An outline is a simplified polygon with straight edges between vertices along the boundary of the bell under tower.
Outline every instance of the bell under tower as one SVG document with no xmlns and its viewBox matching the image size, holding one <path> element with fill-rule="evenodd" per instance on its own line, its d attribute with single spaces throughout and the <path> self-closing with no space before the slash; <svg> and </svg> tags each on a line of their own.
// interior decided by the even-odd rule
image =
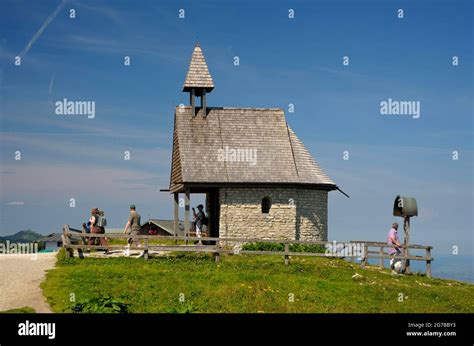
<svg viewBox="0 0 474 346">
<path fill-rule="evenodd" d="M 207 117 L 206 104 L 206 94 L 211 92 L 214 88 L 214 84 L 201 49 L 197 42 L 192 54 L 191 60 L 182 91 L 185 92 L 189 92 L 190 96 L 190 104 L 192 108 L 192 116 L 194 117 L 196 114 L 195 97 L 201 97 L 201 107 L 203 111 L 203 117 Z"/>
</svg>

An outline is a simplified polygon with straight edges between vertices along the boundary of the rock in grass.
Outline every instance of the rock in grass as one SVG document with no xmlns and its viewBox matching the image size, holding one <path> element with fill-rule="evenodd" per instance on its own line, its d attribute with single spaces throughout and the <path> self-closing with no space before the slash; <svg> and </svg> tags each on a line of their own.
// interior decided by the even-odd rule
<svg viewBox="0 0 474 346">
<path fill-rule="evenodd" d="M 366 277 L 357 273 L 355 273 L 352 277 L 353 280 L 358 281 L 362 281 L 366 280 Z"/>
</svg>

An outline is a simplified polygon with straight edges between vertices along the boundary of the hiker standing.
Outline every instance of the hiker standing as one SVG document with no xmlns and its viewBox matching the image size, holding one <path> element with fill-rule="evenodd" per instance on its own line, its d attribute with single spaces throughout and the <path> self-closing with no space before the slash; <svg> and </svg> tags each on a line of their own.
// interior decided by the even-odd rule
<svg viewBox="0 0 474 346">
<path fill-rule="evenodd" d="M 394 247 L 390 247 L 388 251 L 388 252 L 391 257 L 395 257 L 400 255 L 401 253 L 401 246 L 402 246 L 399 240 L 398 233 L 398 229 L 399 225 L 396 222 L 392 224 L 392 228 L 390 230 L 388 234 L 387 243 L 389 245 L 396 246 Z M 396 272 L 395 264 L 400 261 L 399 259 L 391 258 L 390 261 L 390 267 L 392 270 L 392 274 L 397 274 L 398 270 Z"/>
<path fill-rule="evenodd" d="M 204 206 L 201 204 L 197 206 L 198 210 L 197 214 L 194 207 L 193 209 L 192 207 L 194 219 L 194 224 L 197 238 L 201 238 L 203 225 L 206 224 L 206 216 L 203 210 Z M 201 239 L 197 244 L 202 245 Z"/>
<path fill-rule="evenodd" d="M 133 236 L 138 235 L 141 227 L 141 215 L 136 212 L 136 208 L 134 204 L 130 205 L 130 214 L 126 225 L 125 226 L 124 233 L 129 234 Z M 134 238 L 128 238 L 127 240 L 128 244 L 126 249 L 125 252 L 125 256 L 129 256 L 130 254 L 130 249 L 131 245 L 135 242 Z M 143 252 L 139 257 L 143 256 L 145 252 Z M 139 243 L 139 241 L 135 241 L 138 243 Z"/>
</svg>

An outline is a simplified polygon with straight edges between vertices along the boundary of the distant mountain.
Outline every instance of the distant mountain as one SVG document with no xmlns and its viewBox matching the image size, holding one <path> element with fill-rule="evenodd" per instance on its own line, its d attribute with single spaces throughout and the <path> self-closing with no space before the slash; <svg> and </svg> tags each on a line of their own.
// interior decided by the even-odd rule
<svg viewBox="0 0 474 346">
<path fill-rule="evenodd" d="M 8 240 L 11 242 L 20 243 L 26 243 L 34 241 L 44 236 L 35 232 L 31 230 L 23 230 L 11 235 L 0 237 L 0 242 L 4 242 Z"/>
</svg>

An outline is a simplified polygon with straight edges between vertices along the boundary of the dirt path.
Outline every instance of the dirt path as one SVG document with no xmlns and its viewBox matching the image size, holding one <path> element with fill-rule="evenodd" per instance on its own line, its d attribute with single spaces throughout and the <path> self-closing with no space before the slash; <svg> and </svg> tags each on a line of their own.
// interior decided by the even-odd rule
<svg viewBox="0 0 474 346">
<path fill-rule="evenodd" d="M 56 260 L 56 253 L 41 253 L 36 255 L 36 259 L 28 255 L 0 255 L 0 311 L 28 306 L 32 308 L 37 312 L 51 312 L 50 308 L 44 299 L 41 288 L 39 286 L 45 276 L 45 271 L 54 267 Z"/>
</svg>

